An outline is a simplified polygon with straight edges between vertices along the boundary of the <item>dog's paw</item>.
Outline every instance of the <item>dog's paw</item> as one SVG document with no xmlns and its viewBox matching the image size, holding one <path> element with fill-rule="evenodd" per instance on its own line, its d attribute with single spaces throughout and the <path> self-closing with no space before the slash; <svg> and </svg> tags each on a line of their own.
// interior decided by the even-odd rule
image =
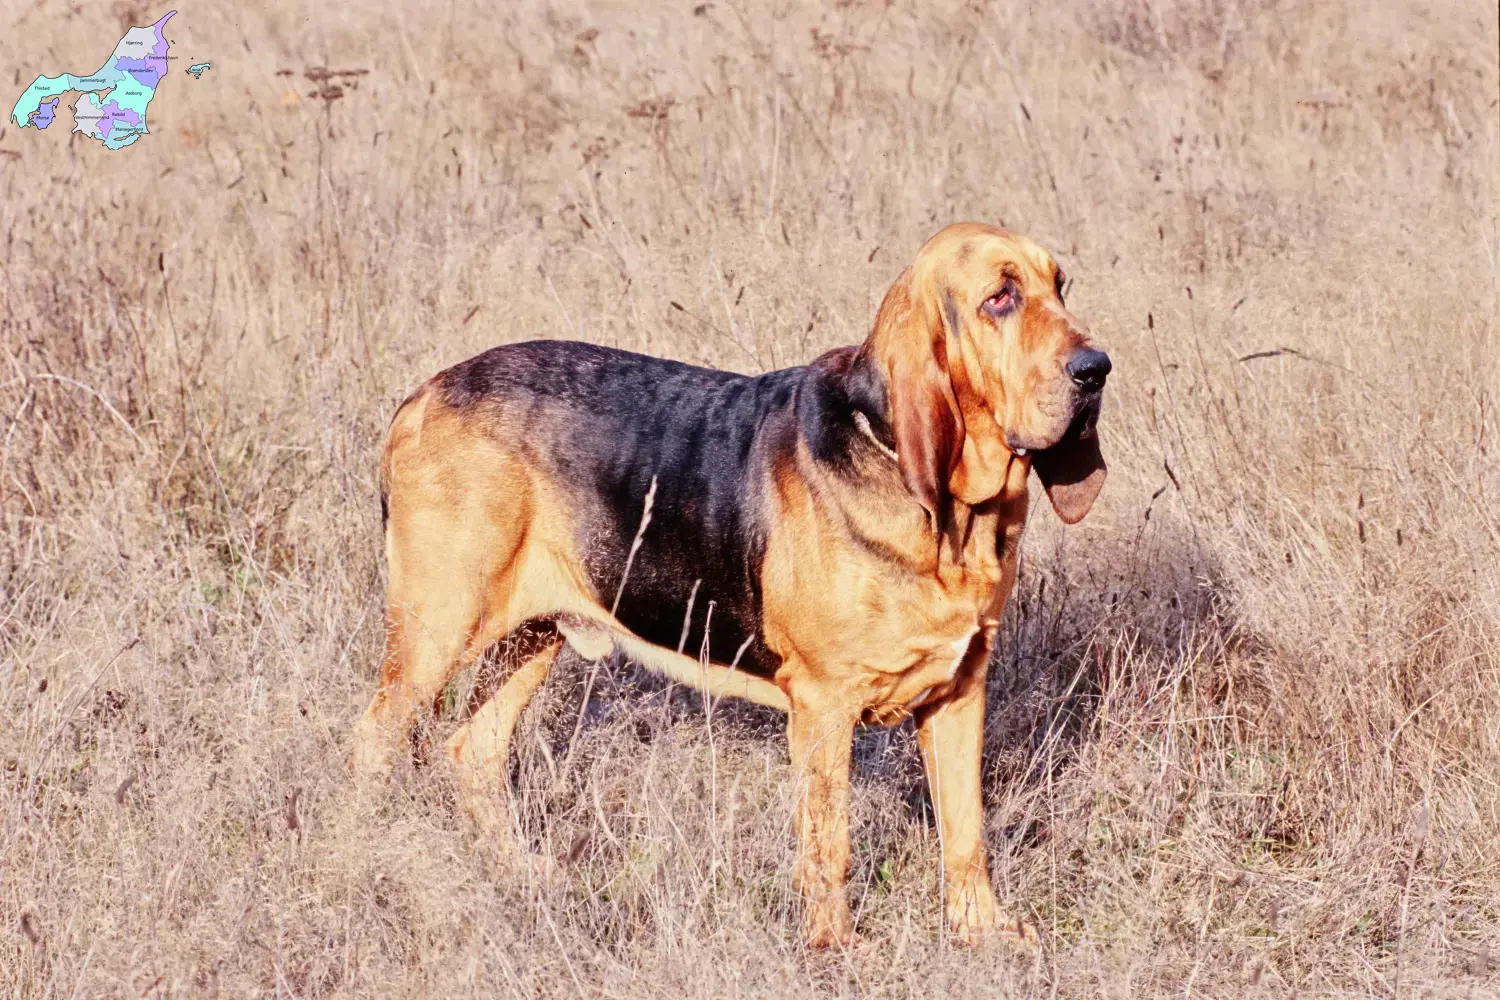
<svg viewBox="0 0 1500 1000">
<path fill-rule="evenodd" d="M 997 923 L 994 932 L 1000 942 L 1020 949 L 1032 954 L 1040 949 L 1040 941 L 1035 924 L 1018 917 L 1012 917 L 1003 911 L 999 911 Z"/>
<path fill-rule="evenodd" d="M 1000 908 L 992 891 L 987 884 L 952 890 L 948 898 L 947 915 L 950 932 L 957 941 L 974 947 L 993 939 L 1029 952 L 1036 950 L 1040 944 L 1035 926 L 1021 918 L 1012 916 Z"/>
<path fill-rule="evenodd" d="M 803 917 L 803 936 L 808 947 L 814 949 L 847 949 L 855 945 L 859 939 L 855 932 L 853 918 L 848 906 L 841 901 L 837 904 L 810 907 Z"/>
</svg>

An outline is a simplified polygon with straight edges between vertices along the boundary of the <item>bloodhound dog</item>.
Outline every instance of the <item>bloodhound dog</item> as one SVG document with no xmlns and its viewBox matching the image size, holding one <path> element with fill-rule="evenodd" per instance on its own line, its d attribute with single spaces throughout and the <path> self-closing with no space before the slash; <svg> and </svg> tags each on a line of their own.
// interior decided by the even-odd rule
<svg viewBox="0 0 1500 1000">
<path fill-rule="evenodd" d="M 538 341 L 496 347 L 434 376 L 407 399 L 393 418 L 380 469 L 389 581 L 386 652 L 377 692 L 356 728 L 354 764 L 362 784 L 389 771 L 400 737 L 460 669 L 508 635 L 522 649 L 514 670 L 447 744 L 464 802 L 482 831 L 513 848 L 505 762 L 516 721 L 566 642 L 588 660 L 615 650 L 713 696 L 736 695 L 787 712 L 790 755 L 799 778 L 796 869 L 806 941 L 815 947 L 849 943 L 855 928 L 845 896 L 851 745 L 854 726 L 915 720 L 937 817 L 950 927 L 968 941 L 995 930 L 1031 942 L 1035 931 L 999 911 L 989 880 L 983 834 L 981 756 L 986 671 L 1002 610 L 1015 581 L 1031 471 L 1036 473 L 1058 516 L 1071 525 L 1087 514 L 1106 476 L 1095 428 L 1110 361 L 1062 302 L 1063 275 L 1048 253 L 1026 238 L 988 225 L 952 224 L 931 238 L 887 292 L 864 344 L 829 351 L 807 365 L 751 377 L 581 343 Z"/>
</svg>

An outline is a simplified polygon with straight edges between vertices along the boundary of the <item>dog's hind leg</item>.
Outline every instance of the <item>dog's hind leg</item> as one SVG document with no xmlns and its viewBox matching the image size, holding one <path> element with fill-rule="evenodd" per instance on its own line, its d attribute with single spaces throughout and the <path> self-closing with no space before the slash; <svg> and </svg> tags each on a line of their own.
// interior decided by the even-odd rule
<svg viewBox="0 0 1500 1000">
<path fill-rule="evenodd" d="M 452 762 L 461 799 L 483 835 L 496 841 L 506 851 L 513 849 L 507 765 L 511 738 L 520 715 L 550 672 L 564 639 L 552 622 L 542 621 L 525 624 L 513 634 L 519 648 L 511 652 L 521 661 L 496 692 L 482 704 L 448 742 L 447 751 Z"/>
<path fill-rule="evenodd" d="M 355 729 L 353 763 L 358 784 L 364 789 L 390 772 L 396 751 L 421 711 L 429 709 L 454 675 L 523 619 L 514 617 L 512 579 L 515 561 L 525 535 L 527 505 L 518 501 L 507 508 L 509 516 L 497 516 L 485 502 L 484 482 L 474 475 L 466 482 L 457 461 L 445 468 L 423 468 L 414 460 L 403 470 L 413 482 L 406 490 L 392 490 L 386 540 L 389 575 L 386 650 L 378 689 Z M 423 477 L 444 483 L 445 490 L 424 489 Z"/>
<path fill-rule="evenodd" d="M 389 775 L 397 752 L 421 711 L 431 707 L 451 678 L 501 632 L 500 624 L 482 621 L 480 600 L 473 588 L 460 585 L 425 594 L 419 604 L 393 592 L 387 615 L 386 650 L 378 689 L 355 728 L 353 764 L 357 781 L 365 788 Z"/>
</svg>

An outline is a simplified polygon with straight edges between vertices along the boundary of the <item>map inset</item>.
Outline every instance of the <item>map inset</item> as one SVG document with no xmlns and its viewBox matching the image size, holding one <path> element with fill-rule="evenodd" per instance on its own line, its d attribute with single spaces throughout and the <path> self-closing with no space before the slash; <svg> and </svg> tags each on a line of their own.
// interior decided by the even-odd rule
<svg viewBox="0 0 1500 1000">
<path fill-rule="evenodd" d="M 66 73 L 56 77 L 39 76 L 23 93 L 10 114 L 17 126 L 45 129 L 55 121 L 61 96 L 72 91 L 81 93 L 73 107 L 75 131 L 100 140 L 108 149 L 121 149 L 147 133 L 146 110 L 167 70 L 169 44 L 164 33 L 165 24 L 177 11 L 170 11 L 150 26 L 129 28 L 101 69 L 84 77 Z"/>
</svg>

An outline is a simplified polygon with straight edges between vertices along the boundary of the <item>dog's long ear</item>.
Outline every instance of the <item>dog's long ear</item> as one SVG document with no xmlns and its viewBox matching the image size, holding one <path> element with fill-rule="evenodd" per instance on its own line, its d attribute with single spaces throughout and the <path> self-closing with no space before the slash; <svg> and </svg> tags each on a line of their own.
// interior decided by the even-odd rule
<svg viewBox="0 0 1500 1000">
<path fill-rule="evenodd" d="M 1034 454 L 1032 466 L 1048 495 L 1057 516 L 1066 524 L 1078 523 L 1088 513 L 1103 486 L 1107 471 L 1100 448 L 1097 430 L 1088 426 L 1082 434 L 1067 439 L 1052 448 Z"/>
<path fill-rule="evenodd" d="M 889 365 L 889 405 L 899 467 L 905 486 L 928 512 L 940 539 L 947 530 L 951 514 L 950 479 L 962 455 L 965 429 L 948 370 L 946 330 L 935 296 L 913 287 L 913 276 L 910 267 L 896 280 L 884 298 L 877 318 L 874 339 L 882 342 Z"/>
</svg>

